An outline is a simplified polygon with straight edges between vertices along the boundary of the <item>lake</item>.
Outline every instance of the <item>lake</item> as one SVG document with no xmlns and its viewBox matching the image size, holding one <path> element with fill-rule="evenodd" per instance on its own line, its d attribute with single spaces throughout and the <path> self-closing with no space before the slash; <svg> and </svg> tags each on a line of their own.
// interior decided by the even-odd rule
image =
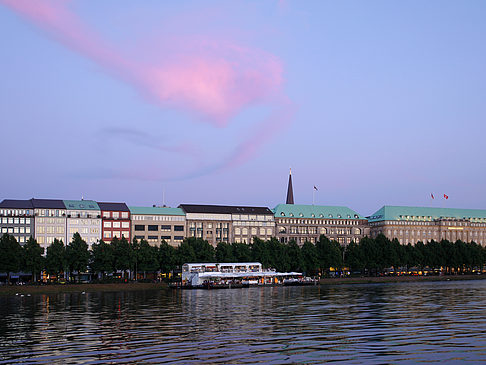
<svg viewBox="0 0 486 365">
<path fill-rule="evenodd" d="M 79 293 L 0 297 L 0 363 L 141 363 L 169 363 L 173 364 L 208 363 L 301 363 L 308 364 L 328 362 L 359 363 L 392 363 L 486 361 L 486 280 L 367 284 L 301 287 L 280 287 L 210 290 L 162 290 Z"/>
</svg>

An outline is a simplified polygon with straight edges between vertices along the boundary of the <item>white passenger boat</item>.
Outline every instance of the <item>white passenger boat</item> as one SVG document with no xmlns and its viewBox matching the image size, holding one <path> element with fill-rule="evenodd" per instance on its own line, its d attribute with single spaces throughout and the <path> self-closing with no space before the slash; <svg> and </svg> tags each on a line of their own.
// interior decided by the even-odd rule
<svg viewBox="0 0 486 365">
<path fill-rule="evenodd" d="M 182 280 L 180 284 L 170 286 L 176 288 L 204 288 L 208 289 L 223 288 L 231 288 L 264 285 L 284 285 L 285 280 L 303 278 L 302 273 L 294 272 L 277 272 L 274 270 L 267 270 L 263 269 L 262 264 L 257 262 L 249 262 L 247 263 L 187 263 L 182 266 Z"/>
</svg>

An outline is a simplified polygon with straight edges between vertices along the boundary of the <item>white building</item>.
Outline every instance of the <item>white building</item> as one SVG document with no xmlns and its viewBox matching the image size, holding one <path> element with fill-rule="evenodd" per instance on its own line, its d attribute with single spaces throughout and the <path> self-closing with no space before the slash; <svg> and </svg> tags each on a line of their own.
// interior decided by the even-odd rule
<svg viewBox="0 0 486 365">
<path fill-rule="evenodd" d="M 82 239 L 87 243 L 90 249 L 93 243 L 95 243 L 101 239 L 101 226 L 102 222 L 101 215 L 101 211 L 96 201 L 89 200 L 63 200 L 66 209 L 67 241 L 71 241 L 74 234 L 79 233 Z"/>
</svg>

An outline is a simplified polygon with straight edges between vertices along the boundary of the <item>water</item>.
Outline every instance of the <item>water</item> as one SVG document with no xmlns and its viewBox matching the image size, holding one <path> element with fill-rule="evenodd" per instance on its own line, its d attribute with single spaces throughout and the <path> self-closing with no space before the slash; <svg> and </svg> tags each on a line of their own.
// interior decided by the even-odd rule
<svg viewBox="0 0 486 365">
<path fill-rule="evenodd" d="M 307 364 L 329 362 L 358 363 L 475 362 L 486 361 L 486 280 L 473 281 L 347 285 L 337 286 L 252 288 L 224 290 L 110 292 L 0 297 L 0 363 L 141 363 L 169 363 L 173 364 L 208 363 L 302 363 Z"/>
</svg>

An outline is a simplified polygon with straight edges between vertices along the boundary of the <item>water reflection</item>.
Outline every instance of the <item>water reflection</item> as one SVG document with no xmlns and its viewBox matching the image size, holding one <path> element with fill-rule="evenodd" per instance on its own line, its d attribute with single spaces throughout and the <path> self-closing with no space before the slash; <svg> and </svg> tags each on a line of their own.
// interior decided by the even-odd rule
<svg viewBox="0 0 486 365">
<path fill-rule="evenodd" d="M 225 290 L 109 292 L 0 297 L 0 362 L 5 363 L 104 363 L 109 362 L 132 363 L 140 362 L 167 363 L 319 363 L 327 361 L 342 361 L 348 363 L 366 363 L 464 361 L 486 361 L 486 336 L 483 331 L 486 326 L 486 281 L 373 284 L 311 287 L 259 288 Z"/>
</svg>

